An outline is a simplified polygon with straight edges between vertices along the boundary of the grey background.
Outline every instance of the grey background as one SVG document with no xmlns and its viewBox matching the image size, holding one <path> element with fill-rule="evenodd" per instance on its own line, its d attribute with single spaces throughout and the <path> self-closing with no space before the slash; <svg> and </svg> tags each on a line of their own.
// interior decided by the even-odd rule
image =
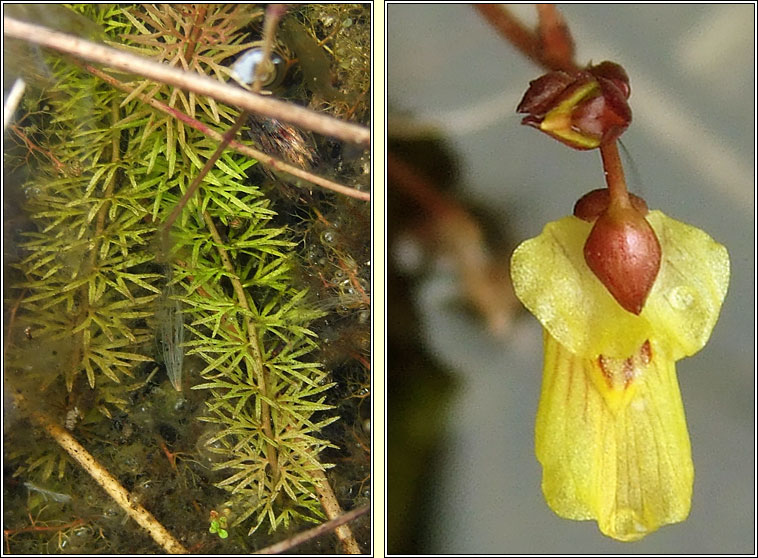
<svg viewBox="0 0 758 558">
<path fill-rule="evenodd" d="M 639 173 L 626 172 L 632 190 L 645 196 L 649 206 L 704 230 L 729 249 L 732 268 L 730 288 L 711 341 L 700 353 L 677 364 L 692 444 L 696 475 L 691 515 L 685 523 L 666 527 L 637 543 L 618 543 L 601 535 L 595 523 L 560 520 L 545 504 L 540 490 L 541 470 L 534 456 L 533 428 L 541 378 L 541 329 L 536 320 L 525 314 L 513 327 L 507 339 L 496 339 L 449 304 L 455 286 L 443 272 L 427 281 L 417 294 L 426 340 L 438 357 L 459 373 L 462 386 L 448 414 L 447 447 L 438 486 L 429 487 L 433 498 L 429 552 L 443 553 L 751 553 L 755 551 L 755 385 L 754 166 L 755 114 L 754 5 L 559 5 L 575 36 L 579 63 L 609 59 L 623 64 L 631 78 L 633 123 L 622 138 Z M 580 194 L 604 186 L 598 152 L 576 152 L 520 123 L 514 109 L 530 82 L 542 72 L 507 44 L 467 5 L 389 5 L 387 9 L 387 87 L 391 118 L 400 109 L 419 122 L 440 127 L 463 162 L 464 189 L 470 198 L 501 212 L 519 241 L 539 234 L 545 223 L 569 214 Z M 527 21 L 535 21 L 533 5 L 519 5 L 512 8 Z"/>
</svg>

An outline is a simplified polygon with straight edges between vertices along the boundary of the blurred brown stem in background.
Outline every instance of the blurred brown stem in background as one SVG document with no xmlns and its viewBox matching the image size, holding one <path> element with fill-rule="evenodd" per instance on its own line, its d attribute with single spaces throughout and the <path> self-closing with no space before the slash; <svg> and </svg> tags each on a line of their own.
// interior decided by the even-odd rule
<svg viewBox="0 0 758 558">
<path fill-rule="evenodd" d="M 437 190 L 431 182 L 390 151 L 388 155 L 388 185 L 397 189 L 421 208 L 421 217 L 417 224 L 423 242 L 438 255 L 452 261 L 460 281 L 463 298 L 484 318 L 491 333 L 501 336 L 508 332 L 512 315 L 517 307 L 509 277 L 507 259 L 497 260 L 487 248 L 482 230 L 477 220 L 459 202 Z"/>
<path fill-rule="evenodd" d="M 573 60 L 574 56 L 574 44 L 569 30 L 562 16 L 555 6 L 551 4 L 537 4 L 539 21 L 537 32 L 533 31 L 524 26 L 505 6 L 494 4 L 478 4 L 474 6 L 486 20 L 509 42 L 536 64 L 548 70 L 563 70 L 569 72 L 577 71 L 578 67 Z"/>
</svg>

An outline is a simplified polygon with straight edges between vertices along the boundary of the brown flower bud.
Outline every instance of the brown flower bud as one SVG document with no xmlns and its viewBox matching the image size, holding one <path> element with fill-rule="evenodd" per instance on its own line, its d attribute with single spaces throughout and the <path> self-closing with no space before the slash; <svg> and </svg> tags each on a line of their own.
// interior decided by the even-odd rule
<svg viewBox="0 0 758 558">
<path fill-rule="evenodd" d="M 600 80 L 605 79 L 611 81 L 619 90 L 623 94 L 624 98 L 628 99 L 630 95 L 630 88 L 628 76 L 621 65 L 608 61 L 604 61 L 597 65 L 588 67 L 587 71 Z"/>
<path fill-rule="evenodd" d="M 611 204 L 597 219 L 584 246 L 584 258 L 589 267 L 620 305 L 628 311 L 637 315 L 641 312 L 659 270 L 661 257 L 661 248 L 655 233 L 640 211 L 630 205 Z"/>
<path fill-rule="evenodd" d="M 552 71 L 530 82 L 529 88 L 516 109 L 518 113 L 528 113 L 532 116 L 539 117 L 544 117 L 553 107 L 556 103 L 559 97 L 566 89 L 570 85 L 576 81 L 576 77 L 562 71 Z"/>
<path fill-rule="evenodd" d="M 628 77 L 622 67 L 609 61 L 572 74 L 561 71 L 550 72 L 533 81 L 517 108 L 518 112 L 527 114 L 522 123 L 539 129 L 575 149 L 594 149 L 602 143 L 617 139 L 630 124 L 632 116 L 627 101 L 630 91 Z"/>
</svg>

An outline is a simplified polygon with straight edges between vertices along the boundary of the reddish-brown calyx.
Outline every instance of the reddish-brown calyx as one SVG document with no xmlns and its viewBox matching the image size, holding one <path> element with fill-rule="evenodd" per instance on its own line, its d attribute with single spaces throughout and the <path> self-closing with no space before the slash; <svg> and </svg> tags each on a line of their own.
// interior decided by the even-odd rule
<svg viewBox="0 0 758 558">
<path fill-rule="evenodd" d="M 600 147 L 609 188 L 591 192 L 580 199 L 575 206 L 574 215 L 594 224 L 584 246 L 584 255 L 587 265 L 621 306 L 631 313 L 640 314 L 658 273 L 661 259 L 661 248 L 655 232 L 645 218 L 647 206 L 644 200 L 627 192 L 615 141 Z"/>
</svg>

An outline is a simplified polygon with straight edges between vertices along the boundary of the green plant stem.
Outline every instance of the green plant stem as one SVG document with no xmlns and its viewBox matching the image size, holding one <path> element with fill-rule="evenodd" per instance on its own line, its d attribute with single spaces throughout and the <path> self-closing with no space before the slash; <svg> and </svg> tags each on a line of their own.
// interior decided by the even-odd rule
<svg viewBox="0 0 758 558">
<path fill-rule="evenodd" d="M 224 268 L 230 275 L 234 290 L 239 304 L 245 311 L 245 318 L 249 348 L 252 354 L 253 370 L 258 383 L 257 388 L 264 397 L 269 397 L 266 378 L 263 365 L 263 359 L 256 328 L 250 316 L 251 312 L 244 289 L 235 272 L 234 267 L 228 254 L 223 246 L 223 242 L 211 217 L 207 212 L 203 212 L 203 218 L 214 240 Z M 261 425 L 264 433 L 269 440 L 275 440 L 271 423 L 271 414 L 269 404 L 261 398 Z M 272 486 L 277 485 L 279 474 L 276 448 L 270 441 L 266 446 L 266 455 L 272 475 Z"/>
<path fill-rule="evenodd" d="M 114 192 L 118 173 L 114 173 L 106 186 L 103 196 L 104 201 L 99 210 L 96 218 L 92 246 L 89 253 L 89 258 L 86 264 L 86 269 L 80 269 L 84 273 L 92 273 L 97 264 L 98 255 L 110 202 Z M 67 389 L 70 393 L 73 388 L 73 380 L 80 367 L 86 350 L 84 330 L 80 330 L 74 336 L 74 349 L 72 353 L 71 370 L 66 379 Z M 120 158 L 119 146 L 120 130 L 114 127 L 119 118 L 119 109 L 118 102 L 114 99 L 111 103 L 111 121 L 113 125 L 111 131 L 111 163 L 116 163 Z M 79 296 L 81 303 L 81 309 L 74 321 L 78 325 L 85 319 L 90 310 L 88 284 L 86 283 L 79 288 Z M 94 379 L 90 377 L 90 387 L 94 388 Z"/>
<path fill-rule="evenodd" d="M 608 187 L 610 200 L 610 205 L 618 207 L 629 207 L 631 204 L 628 193 L 624 175 L 623 169 L 616 140 L 600 144 L 600 150 L 606 181 Z"/>
<path fill-rule="evenodd" d="M 246 322 L 249 345 L 252 355 L 253 369 L 258 385 L 258 389 L 264 398 L 269 396 L 267 389 L 267 379 L 264 371 L 262 355 L 255 326 L 250 317 L 250 309 L 244 289 L 235 272 L 234 267 L 211 217 L 207 212 L 203 212 L 203 218 L 215 242 L 225 270 L 231 275 L 233 285 L 239 304 L 246 312 Z M 202 181 L 250 115 L 247 111 L 242 111 L 233 125 L 224 135 L 222 141 L 165 222 L 161 225 L 166 253 L 168 244 L 168 231 L 186 203 L 192 197 Z M 284 9 L 280 4 L 267 7 L 264 29 L 264 59 L 257 69 L 253 85 L 253 91 L 259 94 L 261 87 L 261 70 L 270 57 L 276 27 Z M 263 431 L 269 440 L 274 440 L 270 408 L 267 402 L 261 399 L 261 423 Z M 276 448 L 270 441 L 266 446 L 266 454 L 272 476 L 272 486 L 277 485 L 279 474 Z"/>
</svg>

